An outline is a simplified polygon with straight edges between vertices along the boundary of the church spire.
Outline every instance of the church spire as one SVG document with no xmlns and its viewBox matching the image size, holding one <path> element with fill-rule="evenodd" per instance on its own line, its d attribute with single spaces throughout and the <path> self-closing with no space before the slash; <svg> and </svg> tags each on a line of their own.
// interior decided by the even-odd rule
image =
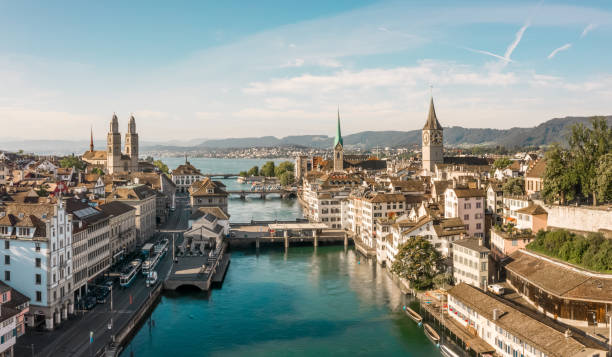
<svg viewBox="0 0 612 357">
<path fill-rule="evenodd" d="M 93 152 L 94 150 L 93 133 L 93 128 L 91 125 L 90 134 L 90 151 Z"/>
<path fill-rule="evenodd" d="M 429 129 L 430 130 L 442 130 L 442 127 L 438 121 L 435 111 L 435 109 L 433 99 L 433 95 L 430 100 L 430 105 L 426 123 L 424 127 L 422 128 L 425 130 Z"/>
<path fill-rule="evenodd" d="M 340 118 L 339 113 L 339 107 L 338 105 L 337 124 L 337 129 L 336 136 L 334 142 L 334 148 L 339 142 L 343 147 L 343 140 L 341 134 Z"/>
</svg>

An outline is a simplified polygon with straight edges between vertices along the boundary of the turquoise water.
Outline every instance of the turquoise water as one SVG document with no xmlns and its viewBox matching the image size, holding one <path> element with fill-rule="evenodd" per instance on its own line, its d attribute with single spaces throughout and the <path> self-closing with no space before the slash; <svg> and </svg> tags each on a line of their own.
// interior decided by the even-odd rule
<svg viewBox="0 0 612 357">
<path fill-rule="evenodd" d="M 278 197 L 270 196 L 265 200 L 255 197 L 249 197 L 245 200 L 242 200 L 238 197 L 230 197 L 228 208 L 230 215 L 230 221 L 235 222 L 248 222 L 251 220 L 293 220 L 296 218 L 302 218 L 302 213 L 301 208 L 296 199 L 281 199 Z M 256 159 L 225 159 L 203 158 L 189 158 L 189 162 L 197 168 L 204 174 L 209 173 L 236 173 L 247 170 L 256 165 L 260 167 L 266 162 L 272 160 Z M 245 189 L 247 190 L 251 187 L 246 184 L 240 184 L 234 179 L 219 179 L 231 190 Z M 170 169 L 174 169 L 184 162 L 184 158 L 162 158 L 162 160 Z M 291 160 L 292 159 L 274 159 L 275 163 Z"/>
<path fill-rule="evenodd" d="M 322 246 L 315 249 L 311 247 L 290 247 L 286 254 L 283 249 L 261 249 L 258 255 L 255 250 L 233 251 L 230 265 L 223 287 L 207 295 L 201 292 L 185 292 L 165 294 L 151 316 L 150 323 L 144 324 L 124 351 L 121 356 L 248 356 L 438 356 L 437 349 L 426 339 L 421 328 L 404 315 L 401 308 L 407 302 L 386 272 L 374 263 L 356 254 L 352 248 Z M 269 199 L 264 201 L 256 198 L 243 201 L 237 198 L 229 201 L 229 211 L 233 222 L 269 219 L 294 219 L 302 216 L 298 202 L 294 200 Z M 233 173 L 261 164 L 268 160 L 234 160 L 194 158 L 189 161 L 204 173 Z M 172 169 L 176 168 L 184 159 L 162 159 Z M 233 180 L 222 180 L 231 188 L 241 187 Z"/>
<path fill-rule="evenodd" d="M 387 274 L 374 263 L 343 247 L 310 247 L 290 247 L 286 255 L 282 249 L 264 249 L 258 254 L 254 251 L 234 251 L 226 279 L 221 289 L 215 290 L 207 297 L 202 292 L 184 292 L 165 295 L 150 317 L 154 324 L 145 323 L 121 356 L 203 356 L 439 356 L 437 350 L 425 337 L 422 330 L 401 311 L 406 301 Z"/>
</svg>

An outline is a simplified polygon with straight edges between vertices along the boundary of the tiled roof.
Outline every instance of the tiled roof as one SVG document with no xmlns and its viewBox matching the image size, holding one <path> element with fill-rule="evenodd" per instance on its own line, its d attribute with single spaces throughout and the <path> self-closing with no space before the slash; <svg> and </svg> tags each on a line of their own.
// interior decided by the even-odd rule
<svg viewBox="0 0 612 357">
<path fill-rule="evenodd" d="M 531 203 L 526 207 L 520 209 L 515 212 L 525 214 L 532 215 L 537 215 L 548 214 L 546 210 L 542 207 L 540 205 Z"/>
<path fill-rule="evenodd" d="M 179 165 L 176 169 L 172 170 L 172 174 L 173 176 L 182 175 L 202 175 L 202 173 L 196 168 L 191 164 L 188 162 L 184 163 L 186 164 Z"/>
<path fill-rule="evenodd" d="M 535 161 L 535 162 L 527 171 L 525 175 L 526 177 L 535 178 L 542 178 L 545 172 L 546 168 L 546 160 L 544 159 L 539 159 Z"/>
<path fill-rule="evenodd" d="M 93 150 L 95 151 L 88 151 L 83 154 L 82 158 L 88 160 L 97 160 L 95 161 L 107 160 L 107 152 L 105 151 L 99 151 Z"/>
<path fill-rule="evenodd" d="M 466 238 L 468 239 L 464 239 L 453 242 L 453 245 L 456 245 L 464 247 L 474 251 L 482 252 L 483 253 L 491 251 L 486 247 L 485 246 L 480 244 L 482 241 L 478 239 L 470 238 Z"/>
<path fill-rule="evenodd" d="M 135 210 L 135 208 L 131 206 L 120 201 L 114 201 L 107 203 L 103 204 L 98 207 L 99 209 L 109 215 L 115 216 L 115 217 L 129 212 Z"/>
<path fill-rule="evenodd" d="M 396 194 L 386 193 L 378 193 L 373 197 L 368 200 L 369 201 L 373 203 L 394 202 L 403 202 L 407 199 L 406 198 L 403 194 L 394 193 Z"/>
<path fill-rule="evenodd" d="M 155 191 L 149 187 L 143 184 L 139 184 L 137 185 L 121 186 L 114 189 L 110 195 L 111 200 L 143 200 L 156 195 Z"/>
<path fill-rule="evenodd" d="M 460 188 L 455 188 L 453 189 L 457 197 L 461 198 L 472 197 L 485 197 L 486 195 L 484 190 L 480 189 Z"/>
<path fill-rule="evenodd" d="M 229 220 L 229 215 L 226 214 L 221 208 L 217 207 L 198 207 L 198 211 L 197 209 L 190 217 L 190 219 L 195 220 L 196 220 L 202 217 L 207 214 L 212 214 L 220 220 Z"/>
<path fill-rule="evenodd" d="M 222 188 L 226 187 L 221 182 L 212 180 L 208 177 L 205 177 L 203 180 L 197 181 L 192 184 L 189 188 L 190 196 L 228 196 L 227 192 Z M 212 193 L 207 192 L 212 188 Z"/>
</svg>

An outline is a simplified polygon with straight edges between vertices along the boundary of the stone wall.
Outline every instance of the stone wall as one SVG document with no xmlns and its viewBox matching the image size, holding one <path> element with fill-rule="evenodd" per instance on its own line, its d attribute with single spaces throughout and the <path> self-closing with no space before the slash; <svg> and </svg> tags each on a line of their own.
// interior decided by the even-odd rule
<svg viewBox="0 0 612 357">
<path fill-rule="evenodd" d="M 560 228 L 577 231 L 590 232 L 596 232 L 603 230 L 612 231 L 612 209 L 596 208 L 585 206 L 569 206 L 547 205 L 540 203 L 541 206 L 545 208 L 548 213 L 547 224 L 548 228 Z"/>
</svg>

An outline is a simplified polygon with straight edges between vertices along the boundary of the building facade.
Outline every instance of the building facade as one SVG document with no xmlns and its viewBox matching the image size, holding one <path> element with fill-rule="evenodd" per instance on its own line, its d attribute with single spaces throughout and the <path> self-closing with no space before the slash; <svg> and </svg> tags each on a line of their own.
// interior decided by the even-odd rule
<svg viewBox="0 0 612 357">
<path fill-rule="evenodd" d="M 490 250 L 483 245 L 483 239 L 478 239 L 469 238 L 453 242 L 453 275 L 455 284 L 464 283 L 486 290 L 487 289 L 489 273 L 489 256 Z"/>
<path fill-rule="evenodd" d="M 485 194 L 483 190 L 466 188 L 448 188 L 445 192 L 445 197 L 444 214 L 445 218 L 460 218 L 464 223 L 466 231 L 470 237 L 481 238 L 485 238 Z"/>
</svg>

